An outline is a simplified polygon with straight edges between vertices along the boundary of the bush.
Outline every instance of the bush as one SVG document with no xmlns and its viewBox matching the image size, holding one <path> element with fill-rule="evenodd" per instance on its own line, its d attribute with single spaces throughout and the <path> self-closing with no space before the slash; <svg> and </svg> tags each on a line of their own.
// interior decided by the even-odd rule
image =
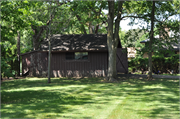
<svg viewBox="0 0 180 119">
<path fill-rule="evenodd" d="M 136 58 L 132 59 L 132 60 L 128 62 L 129 68 L 130 66 L 133 72 L 134 72 L 138 70 L 144 71 L 147 70 L 148 65 L 147 67 L 148 63 L 148 59 L 146 58 Z"/>
<path fill-rule="evenodd" d="M 0 43 L 1 47 L 1 77 L 13 77 L 17 71 L 17 56 L 16 51 L 17 53 L 17 48 L 15 44 L 13 45 L 8 41 L 4 41 L 6 42 L 2 42 Z"/>
<path fill-rule="evenodd" d="M 178 64 L 179 60 L 179 54 L 176 54 L 166 58 L 162 56 L 153 56 L 152 59 L 152 64 L 153 72 L 156 73 L 171 73 L 173 70 L 173 73 L 178 73 L 179 71 L 179 62 Z M 134 72 L 138 70 L 138 71 L 142 71 L 143 74 L 143 71 L 147 71 L 148 69 L 148 58 L 135 58 L 128 62 L 128 63 L 130 71 Z"/>
<path fill-rule="evenodd" d="M 5 77 L 5 76 L 9 77 L 13 77 L 13 74 L 15 74 L 15 71 L 11 69 L 11 67 L 8 63 L 7 65 L 7 60 L 5 60 L 2 56 L 1 58 L 1 77 Z M 2 79 L 1 78 L 1 80 L 2 80 Z"/>
</svg>

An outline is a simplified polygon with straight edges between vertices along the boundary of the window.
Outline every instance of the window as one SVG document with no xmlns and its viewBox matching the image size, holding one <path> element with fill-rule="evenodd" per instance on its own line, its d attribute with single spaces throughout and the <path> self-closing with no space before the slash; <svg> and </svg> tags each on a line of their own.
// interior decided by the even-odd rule
<svg viewBox="0 0 180 119">
<path fill-rule="evenodd" d="M 66 60 L 87 60 L 88 58 L 88 52 L 70 52 L 66 53 Z"/>
</svg>

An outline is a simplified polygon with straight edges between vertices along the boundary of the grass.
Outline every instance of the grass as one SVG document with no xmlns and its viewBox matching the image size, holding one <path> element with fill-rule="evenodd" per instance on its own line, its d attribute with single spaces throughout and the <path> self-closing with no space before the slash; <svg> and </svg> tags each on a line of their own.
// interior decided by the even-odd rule
<svg viewBox="0 0 180 119">
<path fill-rule="evenodd" d="M 158 75 L 162 75 L 171 76 L 180 76 L 180 74 L 158 74 Z M 143 73 L 137 72 L 133 73 L 136 74 L 141 74 Z M 157 74 L 152 73 L 154 74 L 151 75 L 157 75 Z M 147 75 L 147 74 L 146 73 L 146 75 Z"/>
<path fill-rule="evenodd" d="M 159 74 L 161 75 L 174 76 L 180 76 L 180 74 Z"/>
<path fill-rule="evenodd" d="M 121 119 L 119 118 L 128 119 L 161 118 L 179 118 L 179 79 L 158 79 L 150 81 L 143 79 L 125 79 L 121 80 L 117 83 L 113 83 L 103 82 L 101 78 L 86 78 L 77 80 L 64 78 L 53 78 L 51 84 L 47 84 L 47 78 L 28 78 L 24 79 L 12 80 L 2 82 L 1 87 L 1 117 L 3 118 L 71 118 L 104 119 Z"/>
</svg>

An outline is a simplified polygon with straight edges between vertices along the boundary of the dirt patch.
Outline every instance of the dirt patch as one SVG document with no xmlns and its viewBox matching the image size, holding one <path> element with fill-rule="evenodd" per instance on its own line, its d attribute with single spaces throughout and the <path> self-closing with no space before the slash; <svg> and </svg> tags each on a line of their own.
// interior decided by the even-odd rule
<svg viewBox="0 0 180 119">
<path fill-rule="evenodd" d="M 1 82 L 10 80 L 14 80 L 23 79 L 27 77 L 23 77 L 19 76 L 20 77 L 8 77 L 10 78 L 6 77 L 5 77 L 1 79 Z"/>
</svg>

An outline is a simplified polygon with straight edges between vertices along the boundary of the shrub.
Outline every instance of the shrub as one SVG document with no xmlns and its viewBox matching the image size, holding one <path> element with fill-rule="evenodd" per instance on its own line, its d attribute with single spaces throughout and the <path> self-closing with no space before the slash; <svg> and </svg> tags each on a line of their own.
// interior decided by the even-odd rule
<svg viewBox="0 0 180 119">
<path fill-rule="evenodd" d="M 172 72 L 173 69 L 173 73 L 178 73 L 179 71 L 179 54 L 175 54 L 170 57 L 166 57 L 166 58 L 162 56 L 153 56 L 152 59 L 152 64 L 153 72 L 156 73 L 159 71 L 161 72 L 159 73 L 168 73 Z M 132 59 L 132 60 L 128 62 L 129 68 L 133 72 L 137 71 L 138 70 L 144 72 L 142 71 L 147 71 L 148 69 L 148 58 L 136 58 Z"/>
</svg>

